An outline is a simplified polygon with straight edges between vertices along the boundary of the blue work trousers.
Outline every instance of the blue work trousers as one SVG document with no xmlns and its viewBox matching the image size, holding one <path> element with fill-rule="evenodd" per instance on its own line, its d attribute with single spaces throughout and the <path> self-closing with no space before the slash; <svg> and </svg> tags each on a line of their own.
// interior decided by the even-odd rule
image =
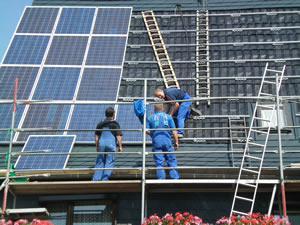
<svg viewBox="0 0 300 225">
<path fill-rule="evenodd" d="M 184 124 L 185 118 L 189 116 L 189 109 L 192 102 L 181 102 L 181 103 L 178 109 L 173 115 L 173 116 L 177 116 L 177 128 L 184 128 Z M 187 99 L 191 99 L 190 96 L 186 93 L 183 99 L 183 100 Z M 182 130 L 178 130 L 178 133 L 184 134 L 184 131 Z"/>
<path fill-rule="evenodd" d="M 95 168 L 113 168 L 114 166 L 114 159 L 115 155 L 113 154 L 99 154 L 97 157 Z M 108 180 L 108 179 L 112 172 L 112 170 L 95 170 L 92 180 L 93 181 L 104 180 L 102 181 Z M 105 144 L 105 141 L 104 143 L 100 143 L 103 141 L 100 141 L 99 150 L 99 152 L 115 152 L 116 150 L 116 145 L 111 143 Z"/>
<path fill-rule="evenodd" d="M 171 140 L 165 136 L 158 136 L 160 137 L 155 137 L 155 140 L 153 140 L 152 151 L 155 152 L 174 152 Z M 169 167 L 177 167 L 177 161 L 175 155 L 176 154 L 154 154 L 154 158 L 155 162 L 157 168 L 162 168 L 164 163 L 165 159 Z M 169 175 L 171 179 L 179 179 L 179 174 L 177 170 L 175 169 L 170 169 L 169 171 Z M 165 171 L 162 169 L 157 169 L 156 172 L 157 179 L 164 179 L 166 178 Z"/>
</svg>

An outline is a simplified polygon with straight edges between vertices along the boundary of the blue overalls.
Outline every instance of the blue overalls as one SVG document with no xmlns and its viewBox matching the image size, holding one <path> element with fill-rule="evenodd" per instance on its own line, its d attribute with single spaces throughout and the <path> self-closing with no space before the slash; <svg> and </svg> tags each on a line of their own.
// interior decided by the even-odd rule
<svg viewBox="0 0 300 225">
<path fill-rule="evenodd" d="M 99 142 L 99 152 L 115 152 L 116 150 L 116 143 L 115 136 L 110 132 L 112 131 L 102 131 Z M 113 154 L 99 154 L 97 157 L 95 168 L 113 168 L 114 166 L 114 159 L 115 155 Z M 104 180 L 108 180 L 108 179 L 112 172 L 112 170 L 95 170 L 92 180 L 93 181 Z M 109 129 L 108 127 L 104 127 L 101 129 Z"/>
<path fill-rule="evenodd" d="M 151 131 L 152 143 L 152 152 L 174 152 L 173 147 L 171 139 L 170 131 Z M 161 111 L 158 111 L 148 117 L 146 127 L 151 129 L 160 128 L 175 128 L 174 122 L 171 116 Z M 176 159 L 175 154 L 154 154 L 154 158 L 155 162 L 157 168 L 161 168 L 163 167 L 164 159 L 165 159 L 169 167 L 177 167 L 177 163 Z M 178 179 L 179 177 L 178 171 L 175 169 L 169 169 L 169 175 L 171 179 Z M 165 171 L 162 169 L 160 170 L 156 170 L 157 179 L 166 179 Z"/>
<path fill-rule="evenodd" d="M 189 108 L 192 103 L 193 102 L 179 102 L 179 105 L 180 103 L 178 110 L 172 115 L 175 117 L 177 117 L 177 127 L 180 128 L 184 128 L 184 122 L 186 117 L 189 117 Z M 191 99 L 191 97 L 185 92 L 179 89 L 175 88 L 171 88 L 169 89 L 165 89 L 164 91 L 166 100 L 182 100 Z M 182 130 L 178 130 L 179 135 L 180 134 L 184 134 L 184 131 Z"/>
</svg>

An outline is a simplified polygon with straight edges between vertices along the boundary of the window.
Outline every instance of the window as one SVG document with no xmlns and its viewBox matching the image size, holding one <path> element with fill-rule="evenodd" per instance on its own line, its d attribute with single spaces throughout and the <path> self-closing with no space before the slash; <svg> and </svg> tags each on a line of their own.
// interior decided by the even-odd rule
<svg viewBox="0 0 300 225">
<path fill-rule="evenodd" d="M 49 202 L 42 204 L 46 207 L 50 214 L 50 218 L 49 221 L 56 225 L 114 225 L 115 218 L 114 209 L 112 201 L 104 200 L 93 200 L 91 201 L 75 201 L 53 202 Z"/>
<path fill-rule="evenodd" d="M 272 117 L 272 112 L 273 110 L 271 109 L 259 107 L 257 113 L 258 113 L 258 117 L 268 120 L 271 120 L 270 125 L 271 125 L 271 129 L 270 132 L 273 133 L 277 133 L 277 115 L 276 106 Z M 291 132 L 290 129 L 282 129 L 282 127 L 284 127 L 288 126 L 289 122 L 288 112 L 287 107 L 288 109 L 287 105 L 280 105 L 279 108 L 279 125 L 281 129 L 281 131 L 287 133 Z M 269 126 L 269 122 L 261 120 L 257 125 L 260 127 L 265 127 L 267 130 Z M 272 105 L 270 104 L 264 104 L 264 106 L 268 106 L 272 107 Z"/>
</svg>

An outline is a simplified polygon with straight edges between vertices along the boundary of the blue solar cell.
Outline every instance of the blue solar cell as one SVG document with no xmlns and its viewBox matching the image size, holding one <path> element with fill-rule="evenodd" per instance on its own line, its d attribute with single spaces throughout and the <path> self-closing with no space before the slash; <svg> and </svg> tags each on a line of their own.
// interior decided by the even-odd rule
<svg viewBox="0 0 300 225">
<path fill-rule="evenodd" d="M 77 100 L 99 100 L 116 101 L 117 93 L 120 81 L 121 69 L 109 68 L 86 68 L 83 73 L 82 79 L 77 97 Z"/>
<path fill-rule="evenodd" d="M 51 153 L 70 153 L 74 144 L 75 136 L 64 136 L 52 135 L 44 136 L 30 136 L 27 141 L 22 150 L 22 152 L 30 153 L 44 153 L 42 152 Z M 64 169 L 66 165 L 69 154 L 61 155 L 63 154 L 57 155 L 41 155 L 33 154 L 31 155 L 20 155 L 15 165 L 15 169 Z"/>
<path fill-rule="evenodd" d="M 89 50 L 86 64 L 89 65 L 122 65 L 125 51 L 126 41 L 126 37 L 110 37 L 104 36 L 106 37 L 100 36 L 102 37 L 93 37 L 90 46 Z"/>
<path fill-rule="evenodd" d="M 12 104 L 1 104 L 0 107 L 0 128 L 11 128 L 12 116 Z M 22 115 L 25 107 L 25 105 L 16 105 L 16 110 L 14 128 L 17 128 Z M 0 131 L 0 142 L 8 142 L 10 139 L 10 132 L 8 131 Z"/>
<path fill-rule="evenodd" d="M 51 33 L 59 10 L 58 8 L 26 8 L 26 9 L 17 30 L 17 33 Z"/>
<path fill-rule="evenodd" d="M 99 8 L 95 24 L 93 33 L 96 34 L 127 34 L 131 13 L 131 8 Z"/>
<path fill-rule="evenodd" d="M 107 107 L 115 107 L 112 105 L 75 105 L 70 123 L 69 128 L 70 129 L 96 129 L 97 124 L 101 121 L 105 119 L 105 111 Z M 72 132 L 68 132 L 68 134 L 76 134 L 76 141 L 93 142 L 94 142 L 94 131 L 90 132 L 91 131 L 87 132 L 74 131 Z"/>
<path fill-rule="evenodd" d="M 33 96 L 33 99 L 42 100 L 42 99 L 61 100 L 72 100 L 74 95 L 80 71 L 80 68 L 70 68 L 44 67 L 40 78 Z"/>
<path fill-rule="evenodd" d="M 121 128 L 124 129 L 142 129 L 142 125 L 137 116 L 135 115 L 134 108 L 133 104 L 123 104 L 118 106 L 117 115 L 117 119 L 116 119 L 119 123 Z M 135 142 L 142 142 L 143 138 L 143 133 L 140 131 L 124 131 L 123 134 L 122 141 Z M 146 117 L 147 116 L 148 117 L 150 115 L 154 112 L 153 108 L 153 104 L 147 107 Z M 151 141 L 151 139 L 147 134 L 147 141 Z"/>
<path fill-rule="evenodd" d="M 15 35 L 15 36 L 10 46 L 6 56 L 4 60 L 4 64 L 40 64 L 43 58 L 50 37 L 48 36 L 44 36 L 22 35 Z"/>
<path fill-rule="evenodd" d="M 77 36 L 57 36 L 53 38 L 53 40 L 46 60 L 46 64 L 51 65 L 81 65 L 83 60 L 87 44 L 88 38 L 89 37 Z"/>
<path fill-rule="evenodd" d="M 2 66 L 0 69 L 0 99 L 8 99 L 13 100 L 14 90 L 14 86 L 15 78 L 18 78 L 17 93 L 17 99 L 28 99 L 33 85 L 37 74 L 39 69 L 38 67 L 14 67 Z"/>
<path fill-rule="evenodd" d="M 62 11 L 56 30 L 56 33 L 60 33 L 85 34 L 89 34 L 93 20 L 94 14 L 95 12 L 95 8 L 64 8 Z"/>
<path fill-rule="evenodd" d="M 70 105 L 30 105 L 24 121 L 22 127 L 23 128 L 41 128 L 60 129 L 64 129 L 67 121 L 70 109 Z M 34 134 L 62 134 L 62 132 L 20 132 L 18 139 L 18 141 L 25 141 L 28 137 L 29 135 Z"/>
</svg>

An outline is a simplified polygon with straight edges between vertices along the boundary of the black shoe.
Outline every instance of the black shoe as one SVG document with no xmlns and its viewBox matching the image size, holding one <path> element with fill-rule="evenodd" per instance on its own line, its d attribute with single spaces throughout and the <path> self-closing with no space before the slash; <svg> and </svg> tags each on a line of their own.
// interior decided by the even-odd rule
<svg viewBox="0 0 300 225">
<path fill-rule="evenodd" d="M 201 111 L 193 107 L 192 107 L 190 111 L 190 114 L 193 116 L 202 116 L 202 115 Z"/>
</svg>

